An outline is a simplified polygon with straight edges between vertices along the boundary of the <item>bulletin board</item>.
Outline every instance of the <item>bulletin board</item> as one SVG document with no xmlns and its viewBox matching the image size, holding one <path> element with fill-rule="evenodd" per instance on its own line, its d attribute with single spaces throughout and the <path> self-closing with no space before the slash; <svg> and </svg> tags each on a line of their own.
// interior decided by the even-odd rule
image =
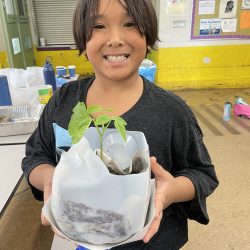
<svg viewBox="0 0 250 250">
<path fill-rule="evenodd" d="M 203 39 L 207 40 L 216 39 L 250 39 L 250 0 L 194 0 L 193 3 L 192 21 L 191 34 L 191 39 Z"/>
</svg>

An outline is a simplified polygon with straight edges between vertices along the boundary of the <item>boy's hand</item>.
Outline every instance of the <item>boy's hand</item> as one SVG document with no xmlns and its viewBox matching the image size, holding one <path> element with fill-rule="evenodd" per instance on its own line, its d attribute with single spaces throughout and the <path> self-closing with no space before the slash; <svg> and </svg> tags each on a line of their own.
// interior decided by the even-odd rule
<svg viewBox="0 0 250 250">
<path fill-rule="evenodd" d="M 43 187 L 44 197 L 44 204 L 45 204 L 51 195 L 52 189 L 52 182 L 54 171 L 54 166 L 53 168 L 47 169 L 45 174 L 44 175 L 44 183 Z M 41 213 L 41 221 L 44 226 L 50 226 L 50 224 L 46 217 Z M 61 238 L 66 239 L 66 238 L 62 236 L 60 232 L 55 228 L 52 225 L 51 228 L 56 235 Z"/>
<path fill-rule="evenodd" d="M 46 203 L 51 194 L 52 188 L 51 184 L 50 186 L 49 184 L 48 186 L 44 187 L 44 204 Z M 43 214 L 42 212 L 41 214 L 41 221 L 44 226 L 49 226 L 50 224 L 49 222 Z"/>
<path fill-rule="evenodd" d="M 156 158 L 155 157 L 151 157 L 150 162 L 151 160 L 151 169 L 155 176 L 156 182 L 155 202 L 155 206 L 156 214 L 154 219 L 150 226 L 150 227 L 143 239 L 144 243 L 148 243 L 149 241 L 155 234 L 158 231 L 162 217 L 163 210 L 167 207 L 172 203 L 174 202 L 172 192 L 174 191 L 175 179 L 170 173 L 165 170 L 156 162 Z"/>
<path fill-rule="evenodd" d="M 155 176 L 156 182 L 155 200 L 155 204 L 156 216 L 151 224 L 149 229 L 143 239 L 144 243 L 147 243 L 155 234 L 158 231 L 162 217 L 163 210 L 173 203 L 176 202 L 183 202 L 192 200 L 195 196 L 195 189 L 194 185 L 191 180 L 184 176 L 180 176 L 174 177 L 167 171 L 162 168 L 156 161 L 156 157 L 151 157 L 151 169 Z"/>
<path fill-rule="evenodd" d="M 54 172 L 54 168 L 49 168 L 51 169 L 46 169 L 46 173 L 44 175 L 43 189 L 44 195 L 44 204 L 46 203 L 50 196 L 52 191 L 52 181 Z M 50 224 L 49 222 L 43 214 L 41 212 L 41 221 L 44 226 L 49 226 Z"/>
</svg>

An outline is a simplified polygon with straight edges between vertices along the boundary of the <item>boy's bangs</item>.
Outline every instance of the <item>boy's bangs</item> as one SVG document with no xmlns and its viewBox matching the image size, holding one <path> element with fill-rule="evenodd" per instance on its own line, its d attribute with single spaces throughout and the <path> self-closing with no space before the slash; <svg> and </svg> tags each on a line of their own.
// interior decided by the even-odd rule
<svg viewBox="0 0 250 250">
<path fill-rule="evenodd" d="M 139 9 L 140 9 L 142 4 L 137 1 L 131 0 L 133 1 L 127 0 L 119 0 L 122 5 L 124 6 L 127 11 L 129 16 L 133 19 L 138 30 L 142 36 L 145 35 L 144 28 L 144 26 L 142 22 L 140 17 L 138 17 L 138 11 L 135 11 Z M 140 1 L 144 2 L 141 0 L 140 0 Z"/>
<path fill-rule="evenodd" d="M 99 1 L 101 0 L 90 0 L 90 3 L 86 10 L 86 13 L 83 14 L 87 15 L 84 17 L 85 21 L 83 24 L 85 26 L 86 34 L 86 42 L 90 39 L 93 31 L 93 27 L 96 19 L 97 14 L 98 16 Z"/>
<path fill-rule="evenodd" d="M 109 6 L 111 1 L 119 1 L 124 7 L 127 11 L 128 15 L 132 18 L 138 31 L 141 35 L 146 37 L 147 44 L 150 48 L 154 48 L 154 44 L 158 38 L 158 34 L 157 19 L 154 8 L 150 0 L 108 0 L 106 9 Z M 90 40 L 93 30 L 94 25 L 98 14 L 99 4 L 101 0 L 78 0 L 78 4 L 75 10 L 73 25 L 73 32 L 76 45 L 80 55 L 85 51 L 86 47 L 86 43 Z"/>
</svg>

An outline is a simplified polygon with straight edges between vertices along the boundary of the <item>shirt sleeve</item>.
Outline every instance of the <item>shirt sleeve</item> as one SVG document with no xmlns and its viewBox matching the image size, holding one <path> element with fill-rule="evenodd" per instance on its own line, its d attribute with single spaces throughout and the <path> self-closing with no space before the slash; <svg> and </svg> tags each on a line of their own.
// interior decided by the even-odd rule
<svg viewBox="0 0 250 250">
<path fill-rule="evenodd" d="M 176 121 L 174 132 L 174 159 L 174 163 L 176 170 L 174 174 L 176 176 L 184 176 L 190 179 L 194 185 L 196 193 L 195 194 L 195 198 L 191 201 L 179 203 L 176 204 L 182 212 L 184 212 L 189 219 L 195 220 L 203 224 L 207 224 L 209 221 L 206 204 L 206 199 L 215 189 L 219 183 L 212 163 L 208 152 L 203 142 L 203 137 L 202 132 L 195 117 L 190 109 L 185 105 L 183 116 Z"/>
<path fill-rule="evenodd" d="M 34 196 L 37 200 L 43 200 L 43 192 L 35 188 L 29 181 L 29 175 L 32 170 L 39 165 L 44 164 L 49 164 L 56 167 L 56 161 L 55 141 L 52 124 L 54 114 L 56 106 L 56 95 L 53 95 L 48 103 L 45 107 L 39 121 L 37 129 L 35 130 L 26 143 L 25 157 L 22 161 L 22 169 L 27 180 L 31 188 L 32 192 Z"/>
</svg>

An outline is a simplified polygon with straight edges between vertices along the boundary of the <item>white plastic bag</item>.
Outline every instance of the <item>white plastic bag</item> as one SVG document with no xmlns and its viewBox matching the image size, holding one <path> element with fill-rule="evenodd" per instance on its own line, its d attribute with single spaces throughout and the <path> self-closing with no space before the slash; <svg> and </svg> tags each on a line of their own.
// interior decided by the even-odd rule
<svg viewBox="0 0 250 250">
<path fill-rule="evenodd" d="M 148 147 L 143 132 L 138 132 L 128 131 L 127 133 L 135 139 L 137 147 L 131 162 L 132 165 L 142 165 L 142 171 L 136 174 L 120 175 L 111 174 L 103 162 L 95 153 L 95 149 L 99 147 L 99 139 L 95 128 L 89 128 L 84 137 L 80 142 L 72 146 L 70 150 L 62 154 L 61 159 L 55 170 L 53 179 L 51 201 L 51 213 L 47 203 L 42 211 L 48 219 L 56 228 L 70 239 L 85 246 L 98 246 L 106 248 L 123 243 L 136 240 L 141 239 L 145 233 L 153 214 L 151 207 L 150 217 L 148 211 L 151 192 L 150 168 Z M 108 129 L 104 136 L 104 140 L 110 133 L 114 133 L 115 129 Z"/>
<path fill-rule="evenodd" d="M 13 106 L 39 105 L 38 94 L 38 90 L 44 83 L 43 72 L 43 68 L 41 67 L 37 67 L 33 66 L 35 67 L 27 67 L 27 70 L 21 69 L 12 68 L 2 69 L 0 71 L 0 75 L 6 75 L 8 80 L 8 83 L 10 91 L 12 103 Z"/>
<path fill-rule="evenodd" d="M 9 83 L 11 87 L 16 88 L 27 88 L 28 86 L 28 84 L 26 70 L 22 69 L 12 68 L 11 67 L 9 73 L 10 81 Z"/>
<path fill-rule="evenodd" d="M 45 84 L 44 80 L 43 71 L 43 67 L 31 66 L 33 67 L 27 67 L 26 71 L 26 75 L 27 81 L 29 87 L 41 85 L 43 85 Z"/>
</svg>

